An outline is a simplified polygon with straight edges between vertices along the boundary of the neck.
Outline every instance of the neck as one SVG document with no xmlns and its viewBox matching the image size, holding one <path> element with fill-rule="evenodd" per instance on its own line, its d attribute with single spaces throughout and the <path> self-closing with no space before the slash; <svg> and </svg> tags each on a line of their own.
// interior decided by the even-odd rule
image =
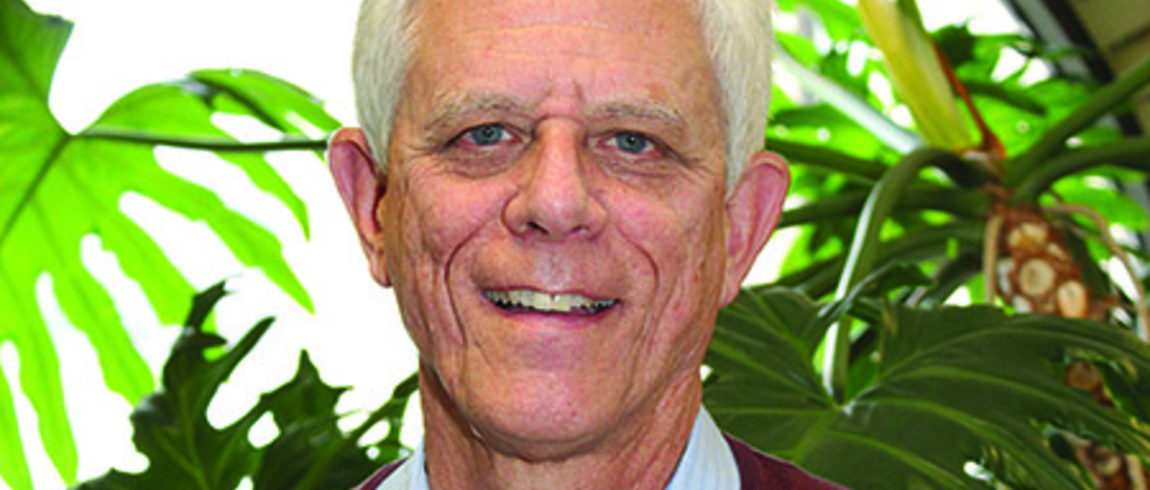
<svg viewBox="0 0 1150 490">
<path fill-rule="evenodd" d="M 572 449 L 554 449 L 536 446 L 521 451 L 514 447 L 493 448 L 477 436 L 480 431 L 470 426 L 443 390 L 435 375 L 423 368 L 420 388 L 425 431 L 425 447 L 430 487 L 435 490 L 517 490 L 538 489 L 563 490 L 617 488 L 640 490 L 663 490 L 671 479 L 688 442 L 701 402 L 701 383 L 697 376 L 682 376 L 674 381 L 658 400 L 636 409 L 633 414 L 604 432 L 607 436 Z"/>
</svg>

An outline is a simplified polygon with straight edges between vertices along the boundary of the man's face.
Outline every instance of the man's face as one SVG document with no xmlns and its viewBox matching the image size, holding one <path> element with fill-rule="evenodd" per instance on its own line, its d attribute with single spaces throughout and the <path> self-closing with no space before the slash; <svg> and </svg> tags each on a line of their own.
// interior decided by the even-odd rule
<svg viewBox="0 0 1150 490">
<path fill-rule="evenodd" d="M 698 371 L 720 303 L 729 301 L 774 222 L 774 216 L 731 212 L 725 201 L 724 143 L 719 94 L 692 5 L 683 0 L 503 0 L 417 1 L 418 34 L 389 152 L 390 163 L 384 193 L 373 210 L 379 229 L 361 226 L 376 272 L 394 284 L 405 322 L 420 351 L 426 375 L 435 375 L 457 410 L 488 444 L 512 449 L 531 445 L 580 447 L 610 436 L 614 431 L 697 386 Z M 772 169 L 770 211 L 775 214 L 785 188 L 785 171 Z"/>
</svg>

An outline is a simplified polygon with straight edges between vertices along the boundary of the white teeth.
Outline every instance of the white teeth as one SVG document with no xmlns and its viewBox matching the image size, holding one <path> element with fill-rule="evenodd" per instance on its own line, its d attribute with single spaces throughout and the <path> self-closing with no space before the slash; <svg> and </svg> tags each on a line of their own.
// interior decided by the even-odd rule
<svg viewBox="0 0 1150 490">
<path fill-rule="evenodd" d="M 483 295 L 498 306 L 505 308 L 527 308 L 542 312 L 569 313 L 573 311 L 588 313 L 596 313 L 607 309 L 615 304 L 615 300 L 596 301 L 577 294 L 548 294 L 525 290 L 515 290 L 511 291 L 485 291 Z"/>
</svg>

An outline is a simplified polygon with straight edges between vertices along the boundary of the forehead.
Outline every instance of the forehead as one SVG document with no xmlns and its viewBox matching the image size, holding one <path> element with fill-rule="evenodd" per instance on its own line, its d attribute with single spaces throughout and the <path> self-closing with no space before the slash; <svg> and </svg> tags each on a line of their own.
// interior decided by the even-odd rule
<svg viewBox="0 0 1150 490">
<path fill-rule="evenodd" d="M 693 0 L 422 0 L 415 3 L 413 13 L 416 23 L 411 72 L 423 75 L 422 88 L 438 87 L 430 95 L 433 100 L 451 99 L 456 96 L 442 91 L 464 90 L 487 93 L 505 92 L 529 98 L 547 96 L 558 90 L 569 90 L 581 97 L 656 99 L 695 98 L 705 100 L 707 106 L 715 106 L 718 96 L 695 5 Z M 694 107 L 681 107 L 686 112 L 693 112 Z"/>
<path fill-rule="evenodd" d="M 451 25 L 479 24 L 494 28 L 503 28 L 568 24 L 651 33 L 661 29 L 685 27 L 672 25 L 652 26 L 651 22 L 662 23 L 674 18 L 690 18 L 688 24 L 694 24 L 698 20 L 696 0 L 410 0 L 414 16 L 422 22 L 446 21 Z"/>
</svg>

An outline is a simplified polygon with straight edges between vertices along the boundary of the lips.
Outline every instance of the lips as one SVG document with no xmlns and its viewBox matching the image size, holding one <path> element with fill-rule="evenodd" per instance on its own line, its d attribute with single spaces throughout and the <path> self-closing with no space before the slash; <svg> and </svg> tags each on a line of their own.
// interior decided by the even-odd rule
<svg viewBox="0 0 1150 490">
<path fill-rule="evenodd" d="M 506 311 L 516 313 L 537 313 L 587 315 L 594 315 L 610 309 L 617 304 L 618 300 L 609 299 L 605 300 L 589 298 L 580 294 L 562 293 L 554 294 L 522 289 L 504 291 L 488 290 L 483 291 L 483 296 L 497 307 Z"/>
</svg>

